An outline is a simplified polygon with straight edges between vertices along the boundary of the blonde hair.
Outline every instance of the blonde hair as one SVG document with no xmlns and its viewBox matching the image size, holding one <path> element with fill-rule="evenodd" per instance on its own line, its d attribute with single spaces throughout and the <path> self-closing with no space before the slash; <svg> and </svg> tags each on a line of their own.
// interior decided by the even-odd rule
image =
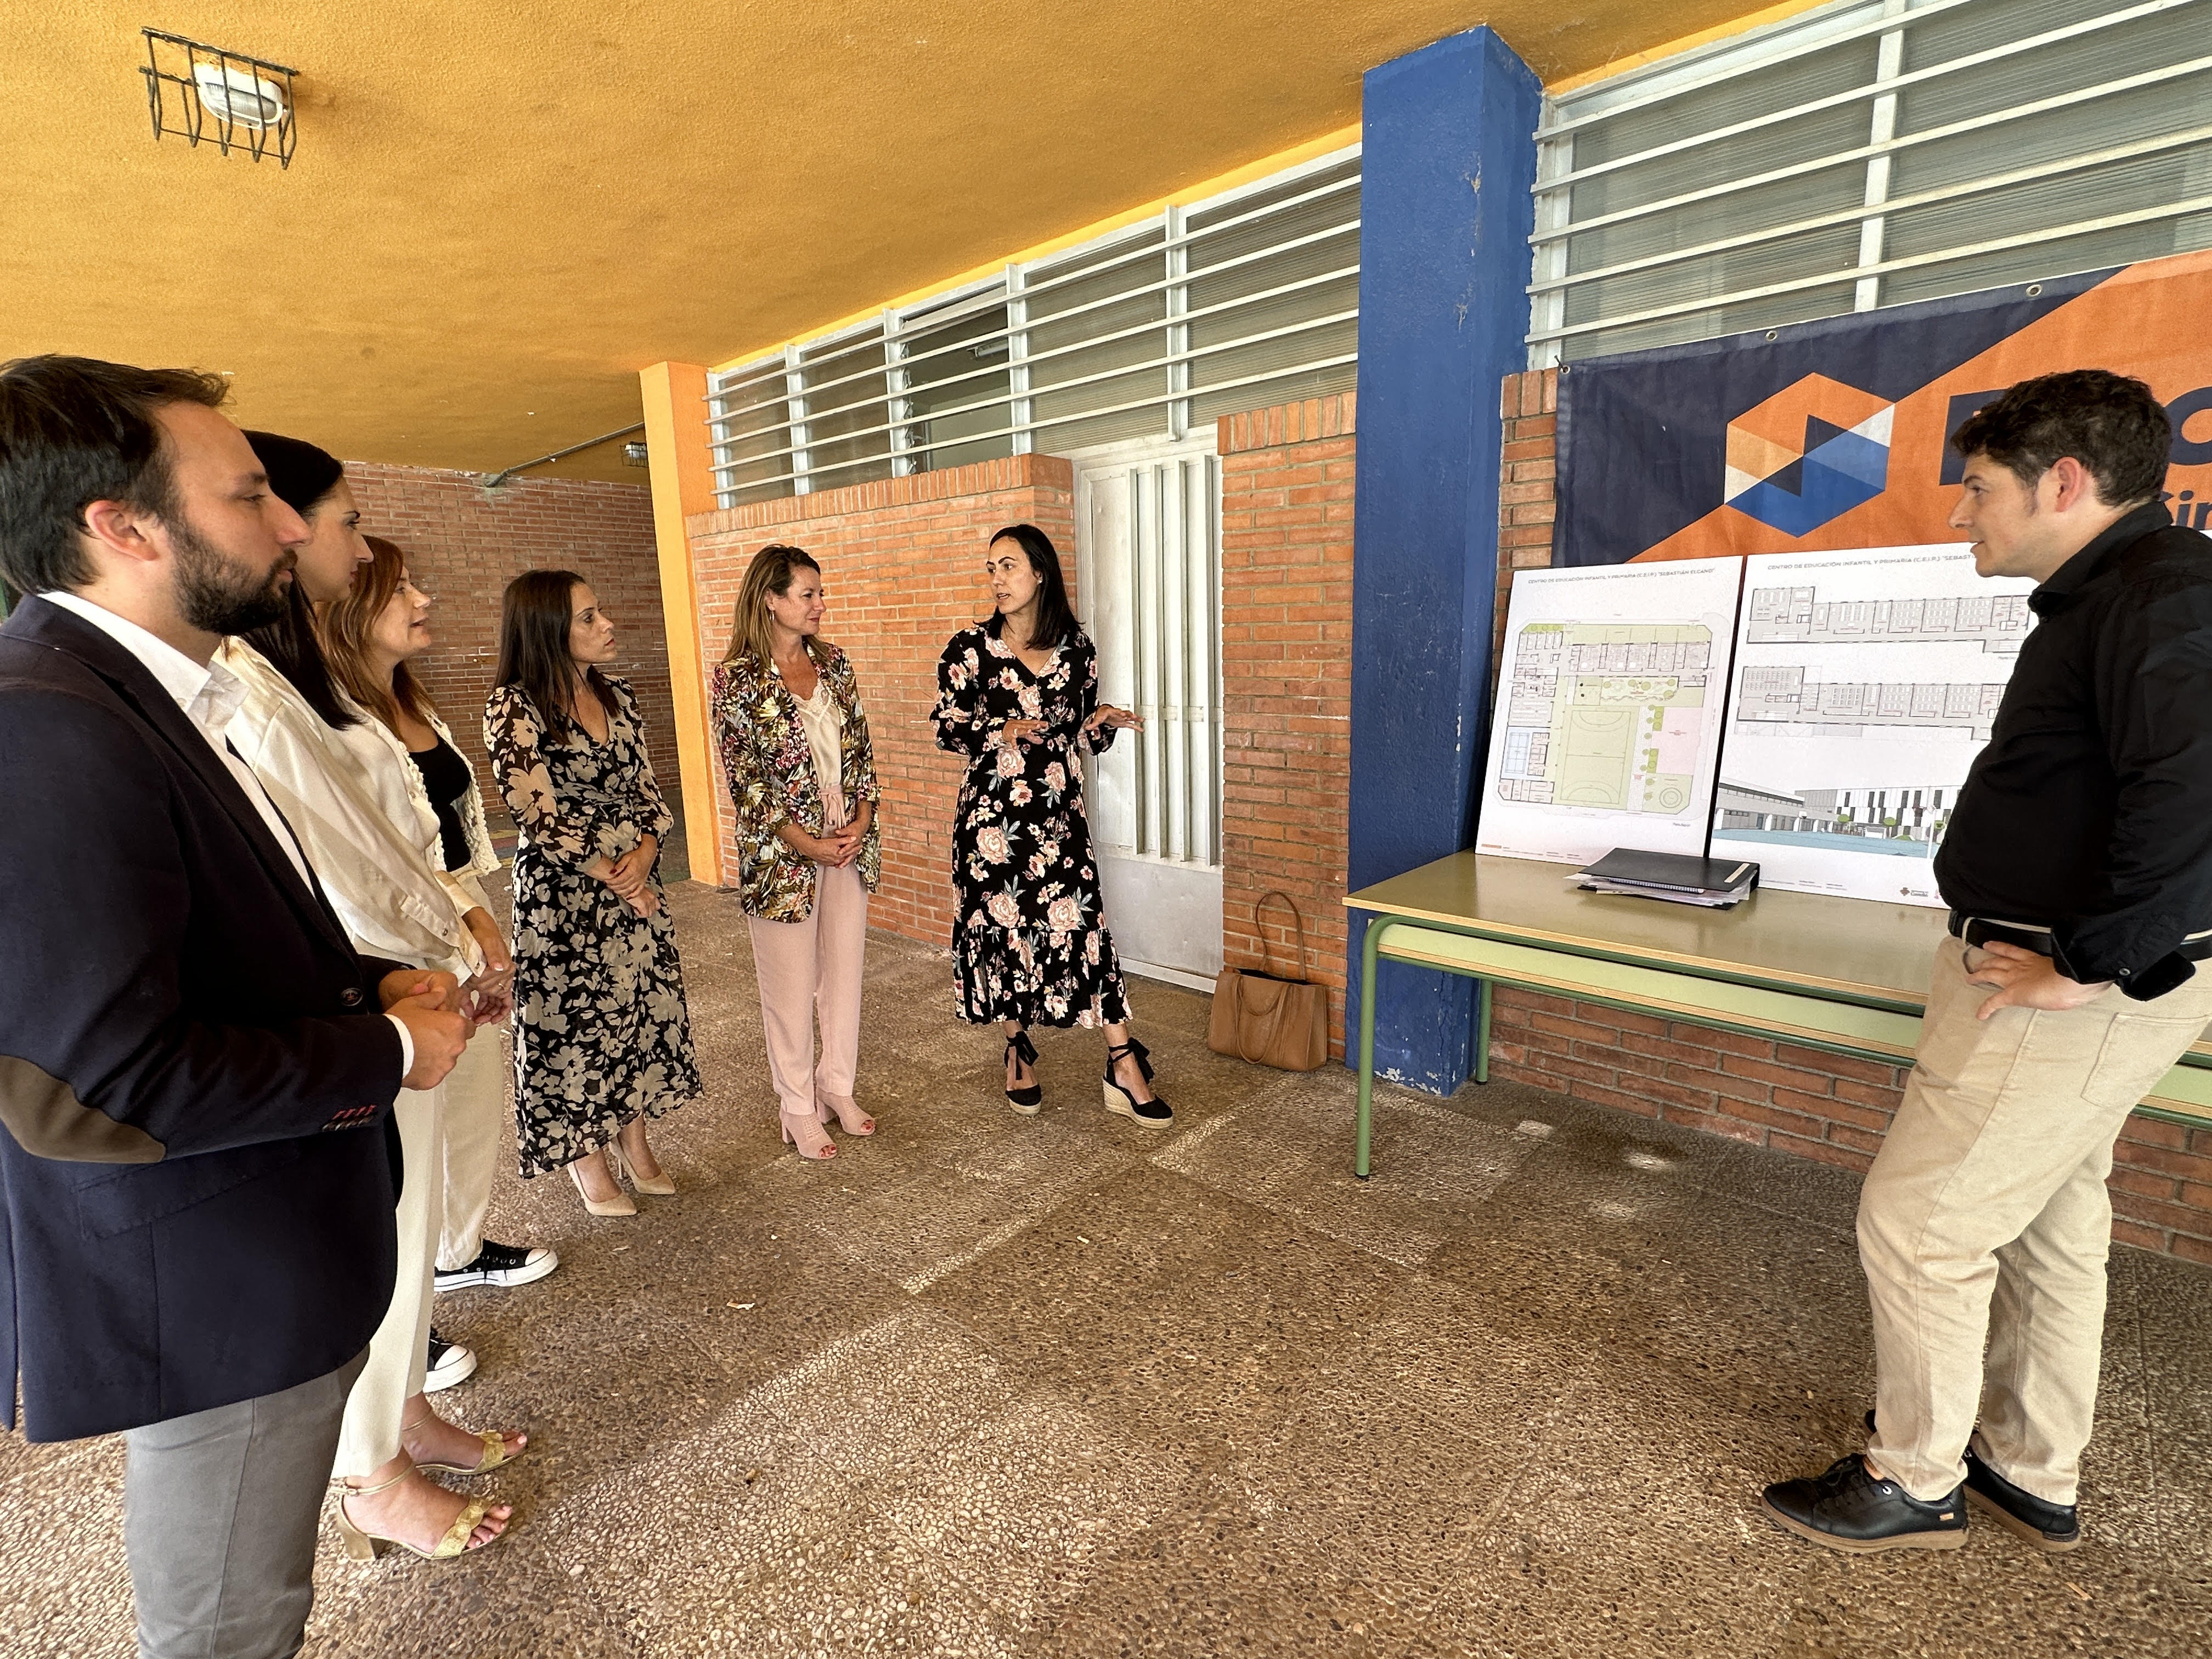
<svg viewBox="0 0 2212 1659">
<path fill-rule="evenodd" d="M 763 672 L 773 665 L 773 621 L 767 605 L 768 598 L 787 593 L 798 568 L 811 569 L 819 576 L 822 571 L 815 560 L 801 548 L 774 543 L 758 550 L 748 566 L 734 608 L 732 640 L 722 660 L 726 664 L 749 655 Z M 819 664 L 826 660 L 826 654 L 813 638 L 803 640 L 809 654 Z"/>
</svg>

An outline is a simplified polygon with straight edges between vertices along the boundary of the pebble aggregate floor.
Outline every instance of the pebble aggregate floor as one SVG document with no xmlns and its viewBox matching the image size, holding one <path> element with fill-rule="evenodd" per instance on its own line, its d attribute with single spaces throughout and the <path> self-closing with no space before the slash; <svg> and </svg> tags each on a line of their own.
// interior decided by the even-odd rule
<svg viewBox="0 0 2212 1659">
<path fill-rule="evenodd" d="M 1850 1231 L 1856 1182 L 1842 1172 L 1501 1084 L 1439 1101 L 1381 1087 L 1374 1180 L 1350 1176 L 1352 1075 L 1262 1071 L 1205 1050 L 1206 997 L 1139 981 L 1133 995 L 1177 1122 L 1154 1133 L 1101 1110 L 1096 1033 L 1039 1033 L 1047 1109 L 1024 1121 L 1002 1104 L 995 1041 L 951 1018 L 947 959 L 909 940 L 872 936 L 860 1095 L 881 1127 L 825 1165 L 800 1164 L 777 1139 L 744 921 L 729 897 L 688 884 L 673 890 L 707 1098 L 661 1121 L 655 1141 L 682 1191 L 625 1221 L 587 1218 L 566 1182 L 501 1180 L 494 1235 L 557 1247 L 562 1269 L 534 1286 L 441 1297 L 439 1324 L 482 1354 L 478 1376 L 436 1399 L 456 1421 L 529 1429 L 528 1455 L 481 1484 L 518 1506 L 508 1537 L 458 1564 L 345 1562 L 326 1522 L 307 1654 L 338 1656 L 2199 1656 L 2212 1652 L 2212 1273 L 2129 1249 L 2115 1251 L 2102 1410 L 2084 1498 L 2087 1544 L 2049 1559 L 1983 1522 L 1957 1553 L 1844 1559 L 1784 1536 L 1756 1509 L 1758 1486 L 1850 1449 L 1871 1387 L 1864 1295 Z M 0 1443 L 0 1654 L 125 1659 L 132 1621 L 119 1542 L 119 1443 Z"/>
</svg>

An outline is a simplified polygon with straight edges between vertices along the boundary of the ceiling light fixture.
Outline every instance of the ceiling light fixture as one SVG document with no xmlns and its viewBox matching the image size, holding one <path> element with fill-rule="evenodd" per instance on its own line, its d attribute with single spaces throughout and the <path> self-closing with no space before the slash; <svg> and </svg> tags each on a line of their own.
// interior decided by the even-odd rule
<svg viewBox="0 0 2212 1659">
<path fill-rule="evenodd" d="M 206 141 L 227 155 L 236 150 L 256 161 L 272 155 L 287 169 L 295 149 L 294 69 L 149 27 L 141 30 L 148 44 L 149 61 L 140 70 L 145 78 L 155 137 L 179 135 L 193 148 Z"/>
</svg>

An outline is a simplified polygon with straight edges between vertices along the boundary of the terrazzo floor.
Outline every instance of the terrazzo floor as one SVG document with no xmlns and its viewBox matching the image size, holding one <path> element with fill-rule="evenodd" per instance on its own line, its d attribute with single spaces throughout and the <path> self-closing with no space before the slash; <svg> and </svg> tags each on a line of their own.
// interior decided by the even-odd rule
<svg viewBox="0 0 2212 1659">
<path fill-rule="evenodd" d="M 1000 1100 L 996 1043 L 951 1018 L 946 959 L 908 940 L 872 936 L 860 1096 L 881 1127 L 825 1166 L 800 1164 L 776 1138 L 744 927 L 727 896 L 688 885 L 673 893 L 708 1098 L 663 1121 L 655 1140 L 683 1191 L 625 1222 L 586 1217 L 566 1182 L 501 1181 L 495 1234 L 557 1247 L 563 1266 L 538 1285 L 441 1297 L 439 1324 L 482 1354 L 478 1376 L 437 1399 L 457 1421 L 528 1428 L 528 1455 L 481 1484 L 518 1506 L 509 1536 L 457 1564 L 347 1564 L 326 1522 L 310 1656 L 1376 1655 L 2204 1656 L 2212 1639 L 2212 1273 L 2131 1250 L 2116 1251 L 2102 1412 L 2085 1495 L 2086 1546 L 2050 1559 L 1981 1522 L 1957 1553 L 1844 1559 L 1784 1536 L 1755 1506 L 1764 1480 L 1819 1468 L 1847 1447 L 1871 1395 L 1864 1296 L 1850 1231 L 1856 1182 L 1837 1171 L 1499 1083 L 1449 1102 L 1379 1088 L 1374 1180 L 1350 1177 L 1351 1074 L 1269 1073 L 1205 1050 L 1206 997 L 1140 981 L 1135 999 L 1177 1123 L 1154 1133 L 1101 1110 L 1095 1033 L 1040 1033 L 1047 1109 L 1024 1121 Z M 131 1604 L 119 1545 L 119 1443 L 31 1446 L 0 1438 L 0 1654 L 118 1659 L 131 1653 Z"/>
</svg>

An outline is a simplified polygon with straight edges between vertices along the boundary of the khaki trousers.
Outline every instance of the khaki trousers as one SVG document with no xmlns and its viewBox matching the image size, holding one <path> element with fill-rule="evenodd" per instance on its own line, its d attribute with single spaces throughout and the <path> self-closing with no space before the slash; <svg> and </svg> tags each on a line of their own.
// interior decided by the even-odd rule
<svg viewBox="0 0 2212 1659">
<path fill-rule="evenodd" d="M 1856 1228 L 1871 1298 L 1877 1372 L 1877 1433 L 1869 1450 L 1878 1468 L 1923 1502 L 1948 1496 L 1964 1478 L 1963 1451 L 1978 1421 L 1978 1453 L 2004 1479 L 2052 1504 L 2075 1503 L 2081 1453 L 2091 1435 L 2104 1322 L 2112 1214 L 2106 1183 L 2117 1135 L 2130 1112 L 2212 1020 L 2212 966 L 2155 1001 L 2134 1002 L 2115 988 L 2077 1009 L 2058 1012 L 2005 1007 L 1984 1023 L 1975 1013 L 1992 989 L 1968 981 L 1984 954 L 1949 938 L 1938 948 L 1921 1039 L 1900 1108 L 1863 1186 Z"/>
<path fill-rule="evenodd" d="M 403 1188 L 396 1210 L 398 1272 L 392 1301 L 370 1342 L 367 1362 L 347 1397 L 332 1474 L 341 1477 L 363 1478 L 399 1455 L 404 1402 L 423 1389 L 431 1318 L 433 1258 L 443 1215 L 443 1085 L 428 1091 L 400 1090 L 393 1107 L 402 1143 Z"/>
<path fill-rule="evenodd" d="M 435 1266 L 447 1271 L 470 1266 L 480 1252 L 507 1107 L 510 1070 L 498 1027 L 478 1027 L 454 1067 L 440 1086 L 444 1097 L 443 1204 Z"/>
<path fill-rule="evenodd" d="M 856 869 L 817 866 L 816 898 L 809 917 L 795 923 L 749 917 L 770 1070 L 781 1111 L 791 1119 L 829 1116 L 823 1102 L 851 1099 L 855 1085 L 868 896 Z M 821 1042 L 819 1060 L 816 1056 L 816 1027 L 818 1019 Z"/>
</svg>

